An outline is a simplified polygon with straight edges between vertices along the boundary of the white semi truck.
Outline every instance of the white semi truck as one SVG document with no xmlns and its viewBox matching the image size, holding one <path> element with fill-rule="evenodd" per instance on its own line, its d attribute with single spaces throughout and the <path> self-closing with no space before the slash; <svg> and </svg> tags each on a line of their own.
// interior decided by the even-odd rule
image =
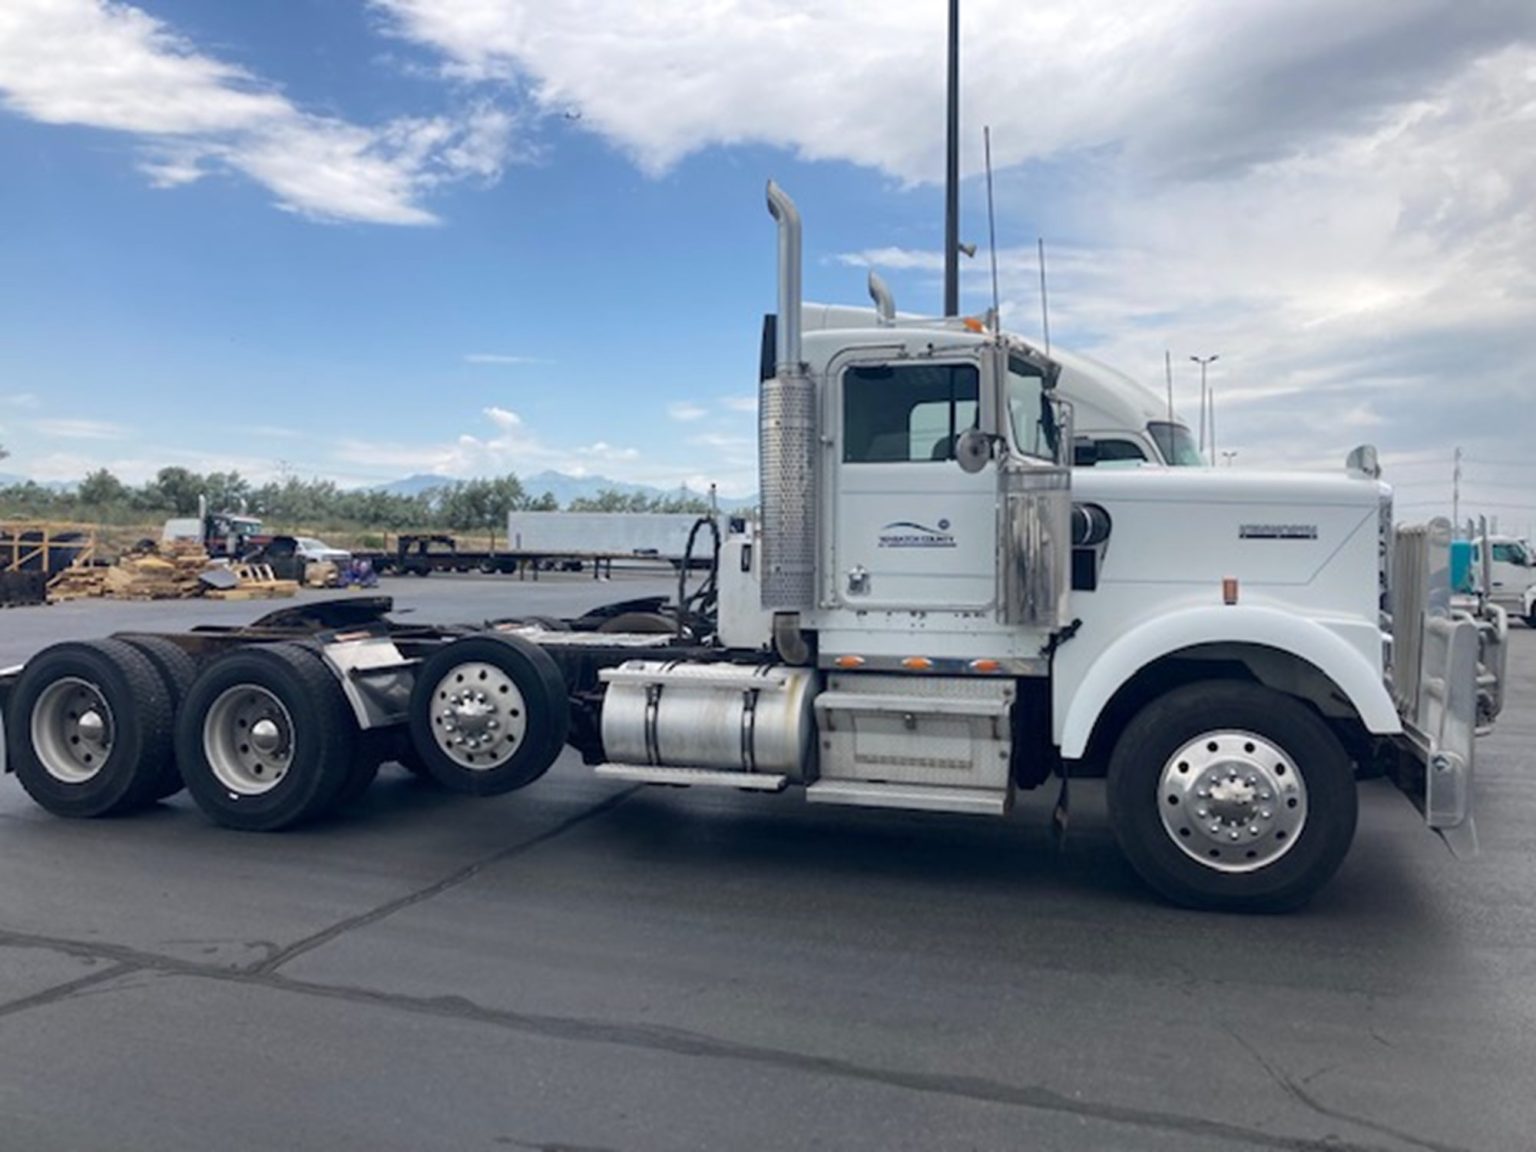
<svg viewBox="0 0 1536 1152">
<path fill-rule="evenodd" d="M 599 776 L 644 784 L 801 792 L 808 802 L 1003 816 L 1021 792 L 1082 777 L 1106 776 L 1110 820 L 1123 853 L 1152 888 L 1180 904 L 1219 909 L 1283 909 L 1303 902 L 1333 875 L 1354 836 L 1359 776 L 1388 772 L 1459 855 L 1473 852 L 1474 736 L 1500 709 L 1505 622 L 1497 607 L 1452 603 L 1445 521 L 1393 531 L 1390 495 L 1367 448 L 1331 477 L 1163 467 L 1071 469 L 1072 407 L 1057 396 L 1068 368 L 1035 346 L 974 320 L 879 317 L 871 324 L 802 323 L 799 216 L 788 196 L 770 183 L 768 204 L 779 225 L 779 304 L 772 330 L 773 371 L 760 381 L 761 524 L 724 540 L 712 578 L 674 602 L 631 602 L 572 621 L 510 620 L 452 629 L 393 621 L 388 598 L 301 603 L 247 627 L 54 645 L 1 677 L 9 767 L 36 801 L 61 816 L 94 816 L 144 805 L 184 784 L 211 819 L 233 828 L 275 831 L 333 809 L 367 786 L 382 759 L 399 759 L 458 791 L 494 795 L 532 784 L 570 743 Z"/>
</svg>

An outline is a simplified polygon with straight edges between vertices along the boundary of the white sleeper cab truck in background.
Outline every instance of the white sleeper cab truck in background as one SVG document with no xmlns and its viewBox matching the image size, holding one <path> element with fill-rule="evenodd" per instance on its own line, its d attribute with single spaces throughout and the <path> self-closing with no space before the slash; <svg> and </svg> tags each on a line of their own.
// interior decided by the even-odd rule
<svg viewBox="0 0 1536 1152">
<path fill-rule="evenodd" d="M 766 334 L 773 354 L 760 382 L 760 521 L 715 542 L 713 570 L 690 590 L 680 572 L 678 598 L 628 601 L 569 620 L 518 618 L 450 629 L 392 620 L 387 597 L 299 603 L 245 627 L 56 645 L 0 677 L 10 766 L 36 801 L 60 815 L 96 816 L 150 802 L 184 784 L 209 817 L 235 829 L 280 830 L 330 810 L 366 788 L 381 758 L 399 758 L 451 789 L 488 796 L 533 784 L 569 743 L 600 776 L 655 784 L 803 793 L 808 802 L 1001 816 L 1025 790 L 1103 776 L 1114 836 L 1137 872 L 1163 897 L 1194 907 L 1239 910 L 1294 908 L 1332 877 L 1354 838 L 1359 777 L 1388 773 L 1459 856 L 1474 852 L 1474 742 L 1502 707 L 1505 615 L 1484 598 L 1451 597 L 1448 522 L 1396 527 L 1372 448 L 1358 448 L 1335 476 L 1193 468 L 1186 430 L 1119 374 L 1038 347 L 981 319 L 900 317 L 876 278 L 876 309 L 801 308 L 801 219 L 789 196 L 770 183 L 768 205 L 779 226 L 778 307 Z M 1075 424 L 1124 443 L 1107 455 L 1143 466 L 1074 468 Z"/>
</svg>

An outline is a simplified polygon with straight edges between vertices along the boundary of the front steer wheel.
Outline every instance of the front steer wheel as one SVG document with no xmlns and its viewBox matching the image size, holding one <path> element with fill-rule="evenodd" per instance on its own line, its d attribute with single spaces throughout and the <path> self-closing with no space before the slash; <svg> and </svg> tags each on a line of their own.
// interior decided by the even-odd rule
<svg viewBox="0 0 1536 1152">
<path fill-rule="evenodd" d="M 337 680 L 315 653 L 294 643 L 236 649 L 210 663 L 200 674 L 182 704 L 176 726 L 177 758 L 189 793 L 208 817 L 223 826 L 246 831 L 277 831 L 323 815 L 336 805 L 359 763 L 357 726 Z"/>
<path fill-rule="evenodd" d="M 448 790 L 482 796 L 502 794 L 525 786 L 542 776 L 560 753 L 569 729 L 569 704 L 565 683 L 554 661 L 541 648 L 511 635 L 485 633 L 454 640 L 428 657 L 419 668 L 408 709 L 413 746 L 428 774 Z"/>
<path fill-rule="evenodd" d="M 33 657 L 26 665 L 10 698 L 6 719 L 8 759 L 24 789 L 39 805 L 58 816 L 90 818 L 131 810 L 155 800 L 172 757 L 172 699 L 158 671 L 142 653 L 118 640 L 58 643 Z"/>
<path fill-rule="evenodd" d="M 1127 726 L 1112 753 L 1107 782 L 1109 817 L 1120 848 L 1141 877 L 1166 898 L 1189 907 L 1236 911 L 1281 911 L 1302 905 L 1334 874 L 1347 852 L 1356 828 L 1357 793 L 1349 758 L 1326 724 L 1298 700 L 1258 685 L 1236 682 L 1204 682 L 1181 687 L 1148 704 Z"/>
</svg>

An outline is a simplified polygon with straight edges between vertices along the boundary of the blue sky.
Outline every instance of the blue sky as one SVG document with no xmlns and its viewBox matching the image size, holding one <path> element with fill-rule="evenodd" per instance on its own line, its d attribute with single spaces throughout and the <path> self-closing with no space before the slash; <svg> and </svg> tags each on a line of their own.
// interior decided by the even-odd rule
<svg viewBox="0 0 1536 1152">
<path fill-rule="evenodd" d="M 567 472 L 746 493 L 754 488 L 756 331 L 773 300 L 773 233 L 761 197 L 769 175 L 791 190 L 807 218 L 807 296 L 862 303 L 866 268 L 878 266 L 907 310 L 937 308 L 941 227 L 943 0 L 840 5 L 791 0 L 639 5 L 621 0 L 197 0 L 4 0 L 0 13 L 0 440 L 12 453 L 0 471 L 67 481 L 100 464 L 138 481 L 166 463 L 374 483 L 413 473 Z M 1466 448 L 1468 501 L 1523 524 L 1536 517 L 1535 394 L 1536 330 L 1536 7 L 1494 0 L 1068 3 L 967 0 L 965 236 L 985 242 L 980 125 L 993 125 L 1005 317 L 1023 333 L 1038 331 L 1034 237 L 1050 247 L 1053 337 L 1160 385 L 1164 348 L 1174 350 L 1186 407 L 1198 385 L 1187 355 L 1216 352 L 1223 442 L 1245 464 L 1332 465 L 1362 439 L 1380 443 L 1409 503 L 1445 503 L 1453 445 Z M 979 311 L 989 302 L 984 259 L 966 269 L 963 305 Z"/>
</svg>

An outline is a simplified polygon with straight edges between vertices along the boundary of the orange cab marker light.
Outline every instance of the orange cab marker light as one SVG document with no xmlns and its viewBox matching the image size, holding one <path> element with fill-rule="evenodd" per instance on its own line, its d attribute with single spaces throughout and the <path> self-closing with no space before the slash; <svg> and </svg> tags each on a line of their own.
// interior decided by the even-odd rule
<svg viewBox="0 0 1536 1152">
<path fill-rule="evenodd" d="M 1224 577 L 1222 581 L 1222 591 L 1223 603 L 1228 606 L 1237 604 L 1239 593 L 1239 580 L 1234 577 Z"/>
<path fill-rule="evenodd" d="M 836 667 L 847 669 L 856 668 L 862 666 L 865 662 L 863 657 L 855 655 L 844 655 L 835 658 L 834 663 Z"/>
<path fill-rule="evenodd" d="M 986 330 L 983 321 L 976 317 L 965 317 L 963 320 L 964 327 L 969 331 L 975 333 L 982 333 Z"/>
<path fill-rule="evenodd" d="M 999 660 L 988 658 L 981 658 L 970 661 L 969 666 L 973 671 L 985 673 L 998 672 L 1001 668 L 1001 664 Z"/>
<path fill-rule="evenodd" d="M 933 668 L 933 661 L 929 658 L 918 656 L 913 656 L 901 659 L 901 666 L 911 670 L 927 670 Z"/>
</svg>

